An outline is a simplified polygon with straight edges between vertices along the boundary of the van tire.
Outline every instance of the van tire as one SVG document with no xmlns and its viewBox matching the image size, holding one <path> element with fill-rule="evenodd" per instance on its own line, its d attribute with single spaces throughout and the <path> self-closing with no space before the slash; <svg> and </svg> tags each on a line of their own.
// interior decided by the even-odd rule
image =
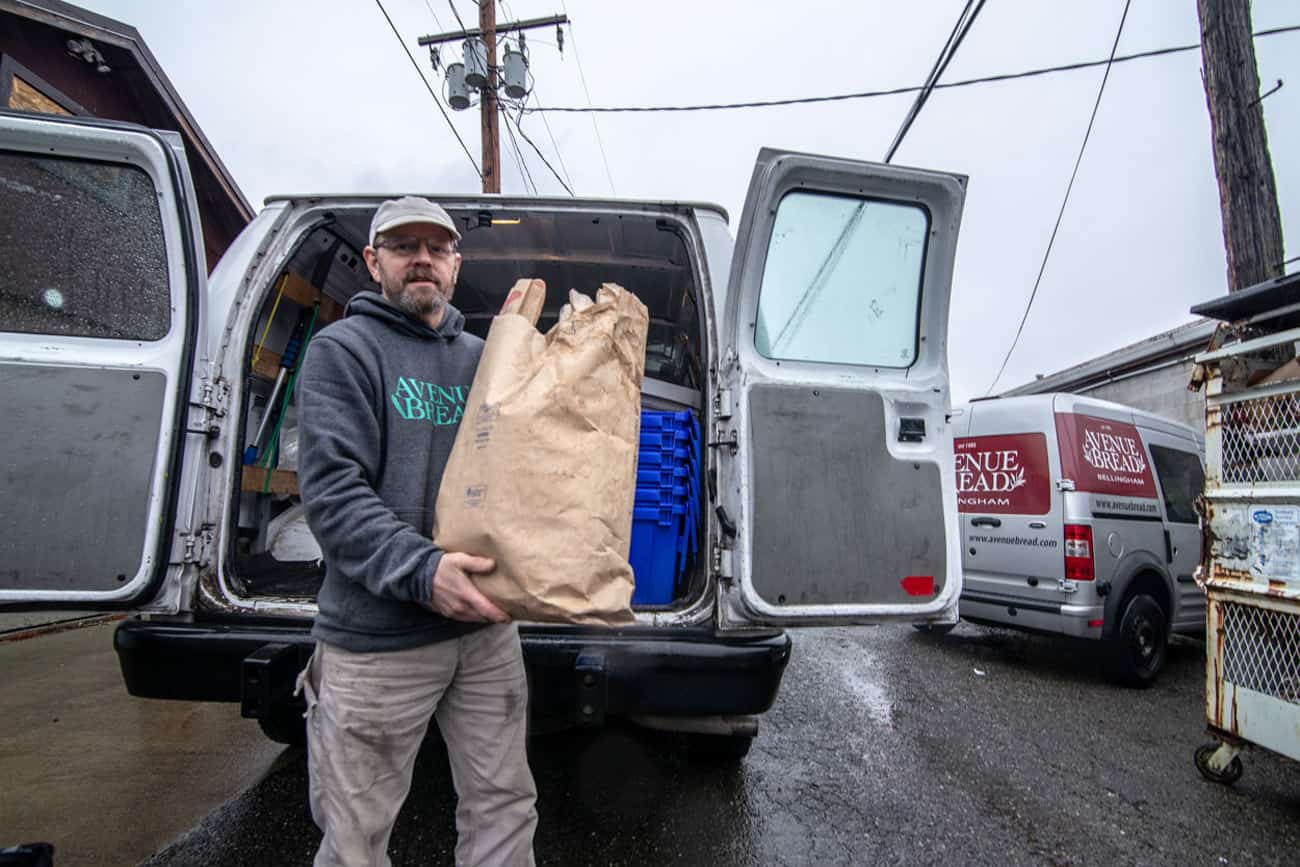
<svg viewBox="0 0 1300 867">
<path fill-rule="evenodd" d="M 1126 685 L 1144 689 L 1154 683 L 1166 660 L 1169 634 L 1167 615 L 1158 602 L 1148 594 L 1136 593 L 1123 604 L 1120 623 L 1112 642 L 1112 659 L 1115 677 Z"/>
<path fill-rule="evenodd" d="M 257 721 L 263 733 L 272 741 L 294 747 L 305 746 L 307 740 L 306 721 L 300 706 L 287 705 L 273 709 L 268 716 L 259 717 Z"/>
<path fill-rule="evenodd" d="M 921 624 L 913 624 L 913 628 L 923 634 L 936 637 L 944 636 L 955 630 L 956 624 L 927 623 Z"/>
</svg>

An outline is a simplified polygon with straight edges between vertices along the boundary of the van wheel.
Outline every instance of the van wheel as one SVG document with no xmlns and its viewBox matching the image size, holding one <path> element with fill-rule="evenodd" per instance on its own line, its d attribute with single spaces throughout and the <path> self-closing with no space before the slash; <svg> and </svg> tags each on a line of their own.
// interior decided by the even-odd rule
<svg viewBox="0 0 1300 867">
<path fill-rule="evenodd" d="M 258 718 L 258 724 L 264 734 L 272 741 L 290 746 L 299 747 L 304 746 L 307 740 L 306 721 L 303 716 L 302 708 L 296 705 L 289 705 L 273 708 L 268 716 Z"/>
<path fill-rule="evenodd" d="M 1139 688 L 1149 687 L 1155 681 L 1166 660 L 1168 644 L 1168 625 L 1165 613 L 1157 601 L 1148 594 L 1136 594 L 1124 605 L 1119 628 L 1113 640 L 1113 658 L 1115 675 L 1124 684 Z"/>
<path fill-rule="evenodd" d="M 691 734 L 689 749 L 693 758 L 708 763 L 726 764 L 737 763 L 747 755 L 755 737 L 751 735 Z"/>
<path fill-rule="evenodd" d="M 955 629 L 956 624 L 926 623 L 922 624 L 913 624 L 913 628 L 923 634 L 937 637 L 946 635 Z"/>
</svg>

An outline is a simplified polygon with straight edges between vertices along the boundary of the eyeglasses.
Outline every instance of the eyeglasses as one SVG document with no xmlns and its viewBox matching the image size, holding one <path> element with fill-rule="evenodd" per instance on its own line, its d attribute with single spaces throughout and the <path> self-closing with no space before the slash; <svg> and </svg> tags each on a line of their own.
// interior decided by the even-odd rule
<svg viewBox="0 0 1300 867">
<path fill-rule="evenodd" d="M 417 254 L 422 246 L 426 248 L 430 256 L 435 259 L 450 259 L 458 252 L 454 246 L 442 246 L 431 240 L 409 237 L 397 237 L 376 241 L 375 246 L 388 249 L 398 256 L 405 258 L 413 257 Z"/>
</svg>

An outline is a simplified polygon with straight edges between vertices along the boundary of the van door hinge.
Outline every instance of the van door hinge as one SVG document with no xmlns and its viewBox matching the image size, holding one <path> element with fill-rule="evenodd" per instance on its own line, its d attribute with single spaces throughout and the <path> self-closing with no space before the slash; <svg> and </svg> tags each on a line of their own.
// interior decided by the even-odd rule
<svg viewBox="0 0 1300 867">
<path fill-rule="evenodd" d="M 212 379 L 205 377 L 200 380 L 200 393 L 197 401 L 192 403 L 209 411 L 210 415 L 219 418 L 225 417 L 228 406 L 231 390 L 228 381 L 219 376 Z"/>
<path fill-rule="evenodd" d="M 205 524 L 195 531 L 182 530 L 178 531 L 179 541 L 183 543 L 181 565 L 193 564 L 202 568 L 208 566 L 210 562 L 214 534 L 212 525 Z"/>
<path fill-rule="evenodd" d="M 733 411 L 733 394 L 731 389 L 727 388 L 719 388 L 714 393 L 713 405 L 715 418 L 722 419 L 727 419 L 731 418 Z"/>
<path fill-rule="evenodd" d="M 711 448 L 727 447 L 734 455 L 738 450 L 738 431 L 734 429 L 729 430 L 726 421 L 732 418 L 733 412 L 733 391 L 729 388 L 719 388 L 714 391 L 713 399 L 714 433 L 712 439 L 706 444 Z"/>
<path fill-rule="evenodd" d="M 197 399 L 191 401 L 191 405 L 198 407 L 203 410 L 203 419 L 199 428 L 186 428 L 187 433 L 201 434 L 209 439 L 216 439 L 220 433 L 220 420 L 226 416 L 231 390 L 228 382 L 220 377 L 210 379 L 206 377 L 200 380 L 200 389 Z"/>
<path fill-rule="evenodd" d="M 733 550 L 715 546 L 712 553 L 713 567 L 713 572 L 718 579 L 729 582 L 734 579 L 734 569 Z"/>
<path fill-rule="evenodd" d="M 738 436 L 738 432 L 733 429 L 728 432 L 720 422 L 716 427 L 715 434 L 715 438 L 706 444 L 710 448 L 728 448 L 733 455 L 737 452 L 739 447 Z"/>
<path fill-rule="evenodd" d="M 1059 491 L 1076 491 L 1075 481 L 1071 479 L 1060 479 L 1055 481 L 1055 488 Z"/>
</svg>

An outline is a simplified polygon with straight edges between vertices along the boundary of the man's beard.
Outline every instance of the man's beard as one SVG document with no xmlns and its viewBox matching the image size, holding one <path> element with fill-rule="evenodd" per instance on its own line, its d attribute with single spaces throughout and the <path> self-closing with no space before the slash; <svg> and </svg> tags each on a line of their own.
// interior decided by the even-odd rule
<svg viewBox="0 0 1300 867">
<path fill-rule="evenodd" d="M 447 300 L 444 294 L 439 290 L 428 297 L 417 297 L 408 290 L 408 283 L 413 282 L 428 282 L 437 284 L 432 273 L 418 269 L 412 269 L 405 272 L 397 287 L 385 286 L 385 296 L 400 309 L 412 316 L 423 319 L 445 307 Z"/>
</svg>

